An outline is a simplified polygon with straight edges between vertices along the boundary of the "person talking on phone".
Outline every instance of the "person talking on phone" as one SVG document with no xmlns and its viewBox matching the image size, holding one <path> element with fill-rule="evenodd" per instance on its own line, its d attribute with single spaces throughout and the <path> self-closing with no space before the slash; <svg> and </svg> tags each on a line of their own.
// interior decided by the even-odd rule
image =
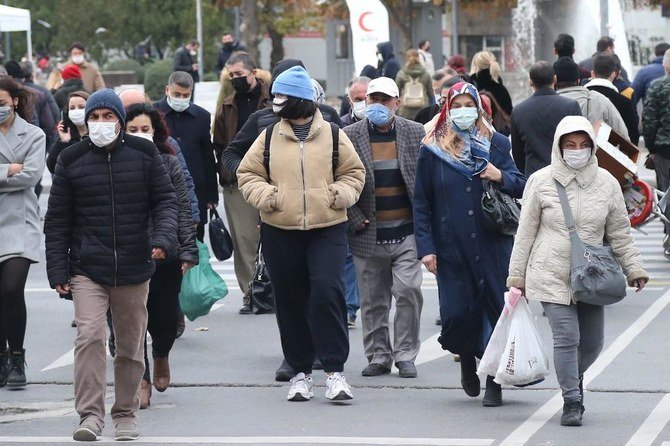
<svg viewBox="0 0 670 446">
<path fill-rule="evenodd" d="M 79 142 L 88 135 L 88 129 L 84 119 L 86 103 L 90 95 L 84 91 L 76 91 L 69 94 L 64 108 L 60 113 L 60 119 L 57 125 L 58 138 L 51 147 L 48 152 L 46 166 L 52 175 L 54 172 L 59 154 L 66 148 L 74 144 Z"/>
</svg>

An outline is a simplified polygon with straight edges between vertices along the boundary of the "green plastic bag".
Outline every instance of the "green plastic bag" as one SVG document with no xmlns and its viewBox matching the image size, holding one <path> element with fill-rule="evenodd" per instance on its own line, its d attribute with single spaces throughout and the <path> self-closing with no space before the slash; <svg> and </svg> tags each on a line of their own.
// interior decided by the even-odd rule
<svg viewBox="0 0 670 446">
<path fill-rule="evenodd" d="M 196 240 L 199 252 L 199 264 L 191 268 L 183 277 L 179 297 L 181 308 L 185 316 L 191 321 L 201 316 L 207 315 L 215 302 L 225 297 L 228 293 L 228 289 L 224 281 L 213 269 L 210 263 L 210 255 L 207 245 L 201 242 Z"/>
</svg>

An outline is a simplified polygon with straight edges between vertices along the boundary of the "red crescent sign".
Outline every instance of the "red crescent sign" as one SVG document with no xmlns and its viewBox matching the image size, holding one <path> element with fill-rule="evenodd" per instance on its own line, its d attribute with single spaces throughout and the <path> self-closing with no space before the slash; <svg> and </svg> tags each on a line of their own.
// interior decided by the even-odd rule
<svg viewBox="0 0 670 446">
<path fill-rule="evenodd" d="M 363 31 L 368 32 L 373 32 L 374 30 L 373 28 L 369 28 L 365 26 L 364 21 L 367 16 L 373 14 L 370 10 L 366 12 L 362 13 L 358 21 L 359 26 Z"/>
</svg>

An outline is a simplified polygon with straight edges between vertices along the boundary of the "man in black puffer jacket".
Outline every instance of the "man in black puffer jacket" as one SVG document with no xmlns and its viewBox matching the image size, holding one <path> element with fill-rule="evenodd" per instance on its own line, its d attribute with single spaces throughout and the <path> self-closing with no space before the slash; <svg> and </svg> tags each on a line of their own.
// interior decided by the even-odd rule
<svg viewBox="0 0 670 446">
<path fill-rule="evenodd" d="M 154 144 L 144 139 L 124 134 L 125 111 L 120 100 L 113 90 L 105 89 L 92 94 L 86 105 L 86 119 L 90 136 L 63 151 L 58 158 L 45 223 L 47 271 L 50 284 L 61 295 L 73 294 L 78 337 L 75 342 L 75 407 L 80 417 L 80 423 L 73 435 L 74 440 L 95 441 L 103 430 L 105 413 L 104 400 L 106 376 L 106 312 L 111 307 L 117 346 L 114 367 L 116 401 L 111 410 L 118 441 L 138 438 L 139 387 L 144 369 L 143 340 L 147 326 L 146 305 L 149 281 L 155 270 L 155 259 L 166 259 L 177 249 L 177 224 L 178 200 L 164 164 Z M 149 218 L 153 220 L 153 232 L 149 235 Z"/>
</svg>

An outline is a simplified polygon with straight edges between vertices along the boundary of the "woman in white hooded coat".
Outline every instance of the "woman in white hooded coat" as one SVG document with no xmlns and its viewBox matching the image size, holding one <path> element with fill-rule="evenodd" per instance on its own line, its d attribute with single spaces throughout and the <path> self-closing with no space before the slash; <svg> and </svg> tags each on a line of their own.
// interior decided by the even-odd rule
<svg viewBox="0 0 670 446">
<path fill-rule="evenodd" d="M 511 257 L 507 286 L 522 289 L 527 298 L 541 301 L 551 327 L 554 340 L 554 363 L 564 402 L 561 425 L 581 426 L 583 410 L 583 375 L 602 350 L 604 333 L 604 307 L 575 302 L 570 284 L 571 258 L 571 244 L 556 185 L 556 180 L 565 187 L 579 237 L 588 245 L 610 245 L 618 262 L 622 267 L 628 283 L 639 291 L 646 285 L 648 278 L 638 250 L 634 245 L 622 191 L 618 181 L 607 171 L 598 167 L 595 151 L 594 129 L 586 118 L 579 116 L 567 116 L 557 126 L 553 143 L 551 164 L 530 177 L 525 188 L 520 222 Z"/>
</svg>

